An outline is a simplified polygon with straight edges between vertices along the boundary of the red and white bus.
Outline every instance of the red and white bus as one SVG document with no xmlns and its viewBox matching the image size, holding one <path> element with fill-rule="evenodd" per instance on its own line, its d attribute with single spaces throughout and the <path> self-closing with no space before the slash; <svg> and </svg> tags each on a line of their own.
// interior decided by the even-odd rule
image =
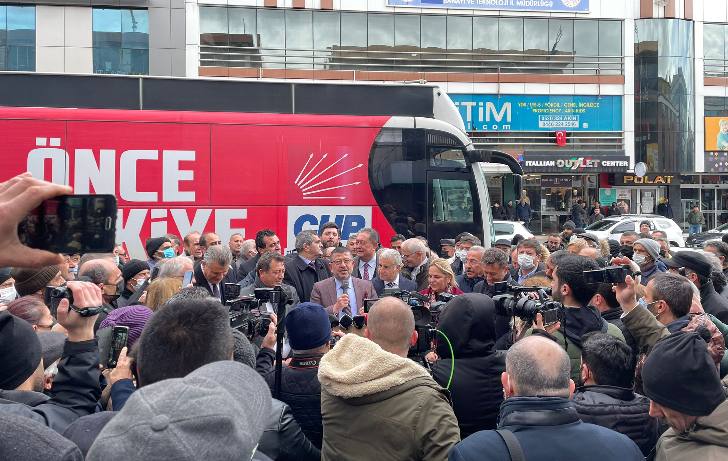
<svg viewBox="0 0 728 461">
<path fill-rule="evenodd" d="M 440 240 L 468 230 L 490 242 L 492 233 L 486 174 L 496 165 L 520 175 L 520 166 L 508 155 L 474 150 L 464 131 L 435 116 L 452 117 L 453 111 L 433 108 L 450 99 L 436 87 L 421 86 L 416 99 L 422 107 L 433 106 L 432 114 L 409 115 L 370 115 L 379 111 L 400 111 L 392 106 L 393 88 L 408 92 L 413 86 L 319 85 L 329 96 L 310 101 L 308 105 L 330 113 L 333 102 L 342 114 L 329 115 L 302 113 L 301 93 L 309 98 L 317 90 L 296 85 L 290 92 L 292 106 L 299 102 L 296 110 L 275 100 L 288 83 L 223 82 L 228 92 L 235 89 L 271 95 L 268 106 L 279 113 L 266 113 L 263 101 L 255 111 L 244 107 L 235 112 L 237 94 L 225 102 L 219 97 L 203 101 L 220 81 L 108 77 L 4 74 L 0 78 L 0 105 L 1 173 L 4 180 L 24 171 L 53 182 L 72 185 L 76 193 L 113 193 L 118 200 L 117 242 L 125 243 L 132 256 L 143 259 L 145 238 L 171 233 L 183 236 L 192 230 L 217 232 L 224 241 L 236 231 L 251 239 L 259 229 L 270 228 L 278 233 L 284 246 L 292 248 L 295 234 L 333 220 L 341 227 L 343 240 L 367 225 L 380 231 L 384 243 L 395 233 L 426 235 L 436 249 Z M 23 85 L 40 85 L 42 79 L 60 94 L 19 96 Z M 136 85 L 138 101 L 126 101 L 118 95 L 129 81 Z M 181 83 L 185 86 L 162 94 L 151 92 L 145 87 L 169 88 Z M 378 94 L 389 100 L 377 108 L 372 100 Z M 17 92 L 9 91 L 2 79 L 10 77 Z M 367 115 L 350 115 L 359 110 Z"/>
</svg>

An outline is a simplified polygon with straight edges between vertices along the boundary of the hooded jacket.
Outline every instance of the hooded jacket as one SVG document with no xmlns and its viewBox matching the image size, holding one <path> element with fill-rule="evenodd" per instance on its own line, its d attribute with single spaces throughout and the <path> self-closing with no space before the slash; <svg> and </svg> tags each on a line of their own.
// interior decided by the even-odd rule
<svg viewBox="0 0 728 461">
<path fill-rule="evenodd" d="M 497 351 L 495 347 L 495 307 L 491 298 L 481 294 L 472 293 L 459 296 L 450 301 L 440 317 L 439 329 L 448 337 L 452 345 L 455 359 L 454 374 L 450 389 L 455 414 L 458 420 L 462 439 L 475 432 L 496 427 L 500 405 L 503 400 L 502 385 L 500 379 L 501 374 L 505 369 L 505 351 Z M 442 386 L 447 386 L 453 362 L 447 342 L 443 338 L 437 337 L 437 353 L 440 359 L 432 365 L 433 378 Z"/>
<path fill-rule="evenodd" d="M 321 408 L 324 432 L 322 451 L 322 460 L 374 459 L 378 461 L 446 460 L 451 447 L 460 440 L 456 419 L 445 392 L 429 375 L 425 369 L 413 361 L 385 351 L 372 341 L 349 333 L 341 339 L 334 348 L 321 359 L 318 376 L 321 384 Z"/>
<path fill-rule="evenodd" d="M 710 415 L 698 418 L 694 426 L 686 433 L 678 434 L 671 428 L 666 431 L 658 441 L 655 461 L 691 461 L 695 460 L 708 461 L 722 461 L 728 459 L 728 399 L 717 407 Z"/>
</svg>

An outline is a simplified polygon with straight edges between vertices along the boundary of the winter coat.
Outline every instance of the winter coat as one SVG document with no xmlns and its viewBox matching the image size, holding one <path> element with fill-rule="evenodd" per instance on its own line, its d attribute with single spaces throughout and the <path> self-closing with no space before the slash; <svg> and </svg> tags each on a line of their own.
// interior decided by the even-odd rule
<svg viewBox="0 0 728 461">
<path fill-rule="evenodd" d="M 440 317 L 439 328 L 449 339 L 453 347 L 455 361 L 454 374 L 450 390 L 453 407 L 460 429 L 460 437 L 464 438 L 480 430 L 495 429 L 500 405 L 503 400 L 502 385 L 500 379 L 501 374 L 505 369 L 505 351 L 496 351 L 495 346 L 496 335 L 495 328 L 495 308 L 492 299 L 484 295 L 472 293 L 460 296 L 450 301 Z M 453 361 L 447 343 L 438 337 L 437 355 L 441 358 L 432 365 L 433 378 L 442 386 L 447 386 Z"/>
<path fill-rule="evenodd" d="M 724 323 L 728 323 L 728 300 L 715 291 L 712 281 L 709 281 L 700 287 L 701 303 L 705 312 L 713 315 Z"/>
<path fill-rule="evenodd" d="M 318 376 L 321 384 L 321 404 L 324 432 L 321 461 L 367 459 L 380 461 L 445 460 L 449 451 L 460 438 L 456 419 L 445 392 L 429 375 L 425 369 L 413 361 L 385 351 L 372 341 L 349 333 L 343 337 L 331 351 L 324 355 L 320 363 Z"/>
<path fill-rule="evenodd" d="M 649 416 L 649 399 L 641 395 L 635 394 L 632 389 L 601 385 L 591 385 L 578 388 L 572 398 L 577 412 L 582 421 L 611 429 L 627 436 L 635 442 L 646 457 L 654 447 L 659 436 L 658 420 Z"/>
<path fill-rule="evenodd" d="M 531 220 L 532 209 L 528 203 L 521 203 L 519 202 L 516 206 L 516 216 L 519 221 L 523 221 L 527 223 Z"/>
<path fill-rule="evenodd" d="M 668 429 L 660 438 L 657 444 L 655 461 L 723 461 L 728 459 L 728 399 L 722 403 L 708 416 L 699 417 L 693 427 L 685 433 L 681 434 L 676 433 L 672 428 Z"/>
<path fill-rule="evenodd" d="M 272 398 L 271 416 L 266 421 L 267 425 L 258 443 L 258 450 L 273 460 L 278 461 L 320 461 L 320 451 L 306 437 L 295 419 L 289 406 L 278 400 Z"/>
<path fill-rule="evenodd" d="M 482 277 L 468 278 L 463 272 L 463 274 L 456 276 L 456 281 L 460 290 L 464 293 L 469 293 L 473 292 L 476 285 L 484 280 Z"/>
<path fill-rule="evenodd" d="M 282 367 L 281 392 L 279 399 L 291 407 L 292 413 L 305 435 L 316 447 L 320 449 L 323 433 L 321 415 L 321 389 L 318 379 L 318 364 L 321 356 L 313 356 L 304 364 L 300 357 L 295 357 L 289 364 Z M 267 382 L 272 393 L 275 379 L 274 368 L 275 353 L 272 349 L 262 348 L 257 356 L 256 365 L 256 370 Z"/>
<path fill-rule="evenodd" d="M 78 342 L 66 341 L 58 368 L 58 373 L 54 379 L 52 389 L 53 397 L 49 398 L 43 394 L 27 391 L 0 391 L 0 419 L 5 414 L 19 415 L 33 419 L 61 433 L 76 419 L 94 412 L 101 393 L 99 382 L 100 376 L 97 339 Z"/>
<path fill-rule="evenodd" d="M 700 211 L 694 212 L 696 211 L 691 211 L 688 215 L 687 220 L 688 224 L 696 225 L 698 224 L 702 225 L 705 224 L 705 219 L 703 215 Z"/>
<path fill-rule="evenodd" d="M 519 443 L 528 461 L 552 461 L 556 460 L 583 461 L 640 461 L 644 459 L 638 447 L 626 436 L 603 427 L 581 421 L 572 402 L 568 399 L 557 397 L 513 397 L 506 400 L 501 407 L 498 428 L 512 431 Z M 510 456 L 504 441 L 495 431 L 481 431 L 469 437 L 454 447 L 450 454 L 449 461 L 511 461 Z"/>
</svg>

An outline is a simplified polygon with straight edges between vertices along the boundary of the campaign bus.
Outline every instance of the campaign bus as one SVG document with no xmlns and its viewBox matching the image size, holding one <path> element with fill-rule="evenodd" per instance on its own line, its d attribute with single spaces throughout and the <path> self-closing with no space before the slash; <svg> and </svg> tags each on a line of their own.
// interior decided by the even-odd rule
<svg viewBox="0 0 728 461">
<path fill-rule="evenodd" d="M 439 238 L 451 238 L 465 230 L 481 237 L 487 245 L 493 236 L 487 185 L 488 174 L 497 171 L 521 174 L 520 165 L 506 153 L 474 150 L 454 104 L 439 87 L 428 85 L 386 85 L 310 83 L 4 73 L 0 75 L 0 137 L 3 141 L 0 169 L 2 181 L 27 170 L 39 178 L 73 186 L 75 193 L 113 194 L 118 198 L 117 243 L 124 243 L 133 257 L 145 259 L 144 242 L 149 237 L 170 233 L 183 236 L 193 230 L 216 232 L 225 243 L 234 232 L 253 239 L 256 231 L 269 227 L 278 234 L 284 247 L 292 248 L 297 233 L 332 221 L 338 224 L 344 240 L 364 227 L 375 227 L 385 243 L 396 233 L 427 236 L 431 246 L 439 248 Z"/>
</svg>

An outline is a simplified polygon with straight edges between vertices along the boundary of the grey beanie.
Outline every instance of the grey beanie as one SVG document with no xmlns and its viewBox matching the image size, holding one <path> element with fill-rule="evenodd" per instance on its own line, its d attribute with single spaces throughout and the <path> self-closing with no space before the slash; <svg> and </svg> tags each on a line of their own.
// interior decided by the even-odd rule
<svg viewBox="0 0 728 461">
<path fill-rule="evenodd" d="M 642 238 L 635 241 L 634 244 L 638 244 L 642 245 L 655 262 L 660 260 L 660 246 L 658 242 L 654 240 L 647 238 Z"/>
<path fill-rule="evenodd" d="M 236 459 L 251 459 L 271 412 L 272 399 L 267 384 L 257 372 L 248 366 L 234 361 L 219 361 L 202 366 L 183 378 L 167 379 L 144 387 L 133 393 L 122 410 L 104 427 L 89 450 L 87 461 L 117 459 L 231 460 Z"/>
<path fill-rule="evenodd" d="M 236 329 L 232 330 L 234 342 L 233 349 L 233 360 L 249 366 L 255 370 L 256 365 L 256 353 L 252 345 L 246 336 L 240 331 Z"/>
</svg>

